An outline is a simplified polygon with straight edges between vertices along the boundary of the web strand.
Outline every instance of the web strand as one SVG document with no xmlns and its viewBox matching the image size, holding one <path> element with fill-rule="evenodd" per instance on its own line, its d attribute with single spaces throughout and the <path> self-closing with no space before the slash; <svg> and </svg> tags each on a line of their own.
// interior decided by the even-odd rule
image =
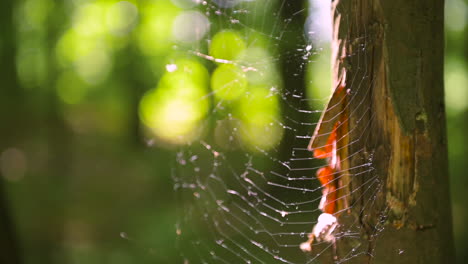
<svg viewBox="0 0 468 264">
<path fill-rule="evenodd" d="M 324 165 L 325 161 L 313 157 L 306 147 L 329 98 L 316 99 L 284 83 L 271 81 L 268 85 L 262 98 L 266 100 L 277 100 L 281 106 L 266 117 L 269 121 L 264 128 L 264 137 L 279 130 L 281 135 L 288 132 L 294 135 L 286 154 L 280 143 L 269 145 L 252 145 L 257 139 L 242 125 L 253 113 L 235 110 L 239 102 L 219 97 L 226 90 L 208 91 L 199 99 L 210 101 L 211 105 L 206 118 L 200 125 L 207 135 L 195 141 L 177 151 L 173 172 L 174 188 L 181 204 L 180 220 L 177 224 L 179 246 L 183 259 L 192 263 L 317 263 L 319 258 L 333 249 L 334 245 L 327 242 L 315 242 L 320 249 L 309 254 L 301 252 L 300 246 L 307 238 L 321 213 L 319 206 L 323 189 L 315 175 L 316 171 Z M 262 77 L 267 66 L 276 65 L 284 60 L 300 58 L 303 62 L 300 67 L 304 69 L 314 62 L 314 57 L 321 53 L 312 43 L 295 48 L 295 52 L 282 52 L 278 50 L 278 45 L 290 41 L 285 37 L 292 28 L 293 18 L 307 14 L 308 10 L 303 9 L 294 13 L 292 17 L 283 21 L 278 17 L 289 1 L 237 1 L 205 1 L 198 6 L 200 12 L 206 14 L 219 31 L 232 30 L 239 32 L 248 44 L 246 49 L 257 47 L 258 42 L 266 40 L 271 48 L 262 58 L 254 61 L 228 60 L 211 56 L 203 45 L 181 49 L 184 53 L 195 57 L 213 69 L 222 64 L 229 64 L 240 68 L 246 74 L 255 73 Z M 347 88 L 352 88 L 345 104 L 341 101 L 332 107 L 344 107 L 337 115 L 347 112 L 346 122 L 353 118 L 356 122 L 350 125 L 347 134 L 337 139 L 341 144 L 347 135 L 351 140 L 341 148 L 346 148 L 367 140 L 374 124 L 374 115 L 367 119 L 370 107 L 363 105 L 365 96 L 371 92 L 371 86 L 363 85 L 368 77 L 368 64 L 359 60 L 354 76 L 348 76 Z M 363 214 L 374 205 L 376 195 L 382 188 L 380 176 L 375 174 L 371 158 L 354 167 L 333 172 L 333 183 L 338 186 L 334 192 L 340 192 L 346 188 L 351 192 L 337 199 L 346 199 L 353 194 L 361 194 L 363 202 L 357 206 L 353 201 L 346 207 L 336 211 L 335 215 L 346 214 L 351 210 L 360 210 L 359 214 Z M 338 227 L 334 236 L 338 239 L 349 239 L 354 241 L 354 247 L 340 257 L 338 263 L 344 263 L 367 252 L 357 218 Z M 367 52 L 366 37 L 354 40 L 362 44 L 361 49 L 350 55 L 360 58 L 359 54 Z M 365 179 L 361 182 L 354 180 L 352 186 L 339 185 L 343 177 Z M 361 149 L 349 154 L 344 160 L 365 155 Z M 203 42 L 209 45 L 217 31 L 212 31 Z M 350 108 L 351 103 L 362 109 L 361 116 L 356 116 L 358 112 Z M 228 8 L 220 7 L 220 2 L 227 4 L 239 2 Z M 374 226 L 375 236 L 381 231 L 382 225 Z M 335 122 L 336 116 L 321 122 Z M 232 85 L 228 83 L 223 89 L 229 89 Z M 259 105 L 247 104 L 253 109 Z M 248 90 L 244 96 L 252 96 Z M 327 136 L 332 132 L 327 132 L 321 135 Z M 299 134 L 306 130 L 308 134 Z"/>
</svg>

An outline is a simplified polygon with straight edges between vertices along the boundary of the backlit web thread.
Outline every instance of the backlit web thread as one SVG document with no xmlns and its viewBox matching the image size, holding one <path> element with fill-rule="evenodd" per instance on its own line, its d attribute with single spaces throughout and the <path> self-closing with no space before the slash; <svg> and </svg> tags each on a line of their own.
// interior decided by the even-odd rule
<svg viewBox="0 0 468 264">
<path fill-rule="evenodd" d="M 313 158 L 307 146 L 326 101 L 308 98 L 303 92 L 283 84 L 283 88 L 272 87 L 270 96 L 277 96 L 281 103 L 282 113 L 295 113 L 272 120 L 287 133 L 294 134 L 289 149 L 285 149 L 283 143 L 268 149 L 257 147 L 253 151 L 242 148 L 229 149 L 218 145 L 208 136 L 178 150 L 173 168 L 174 189 L 180 204 L 179 212 L 180 218 L 176 225 L 179 246 L 184 263 L 317 263 L 319 256 L 333 248 L 333 244 L 324 242 L 319 251 L 314 250 L 309 254 L 302 252 L 299 247 L 307 238 L 321 213 L 317 206 L 322 197 L 322 189 L 315 175 L 316 170 L 324 166 L 324 161 Z M 264 20 L 271 16 L 254 5 L 274 5 L 276 1 L 246 1 L 229 8 L 221 8 L 215 2 L 206 1 L 201 8 L 214 24 L 220 24 L 245 31 L 245 38 L 249 38 L 249 32 L 254 32 L 267 36 L 274 44 L 285 40 L 281 38 L 288 29 L 289 20 L 277 22 L 267 34 L 262 28 L 249 27 L 250 17 L 261 16 Z M 374 173 L 371 157 L 358 166 L 335 172 L 335 182 L 345 175 L 351 178 L 366 174 L 365 181 L 359 186 L 354 186 L 350 193 L 360 192 L 368 198 L 361 203 L 362 212 L 374 206 L 375 196 L 381 188 L 380 176 Z M 356 240 L 355 246 L 337 261 L 341 263 L 362 254 L 368 254 L 367 248 L 362 248 L 358 225 L 356 221 L 339 228 L 334 235 L 336 239 L 349 238 Z M 202 125 L 209 128 L 223 118 L 236 124 L 235 114 L 229 111 L 231 102 L 213 99 L 212 91 L 199 100 L 214 100 L 208 117 Z M 356 77 L 361 70 L 367 78 L 368 65 L 363 62 L 358 64 L 356 74 L 348 77 L 347 85 L 353 88 L 347 103 L 356 103 L 357 93 L 370 93 L 370 86 L 362 86 L 363 78 Z M 369 113 L 365 111 L 355 124 L 350 124 L 348 134 L 352 135 L 349 145 L 368 139 L 373 123 L 374 116 L 363 123 L 360 118 Z M 303 68 L 313 59 L 313 53 L 318 52 L 305 46 L 297 48 L 295 53 L 273 55 L 268 59 L 277 63 L 285 57 L 299 56 L 304 58 Z M 236 63 L 219 61 L 200 49 L 185 50 L 190 54 L 214 63 Z M 223 132 L 230 144 L 236 144 L 240 127 L 233 126 Z M 366 38 L 355 40 L 363 43 L 362 49 L 349 56 L 356 56 L 365 51 Z M 355 208 L 352 203 L 348 208 L 344 208 L 336 213 L 344 213 Z M 278 2 L 278 14 L 287 1 Z M 246 69 L 257 69 L 256 65 L 240 65 Z M 344 159 L 360 154 L 364 150 L 358 150 Z M 310 110 L 310 105 L 316 105 L 319 110 Z M 375 235 L 383 228 L 377 224 Z M 355 128 L 359 126 L 362 133 L 357 134 Z M 349 116 L 356 116 L 354 112 L 349 112 Z M 262 60 L 256 63 L 261 66 Z M 357 102 L 360 107 L 363 102 Z"/>
</svg>

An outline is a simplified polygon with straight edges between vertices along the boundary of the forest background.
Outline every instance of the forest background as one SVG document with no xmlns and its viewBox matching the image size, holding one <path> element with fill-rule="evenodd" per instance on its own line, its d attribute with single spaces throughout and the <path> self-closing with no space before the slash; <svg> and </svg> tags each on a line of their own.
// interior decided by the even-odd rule
<svg viewBox="0 0 468 264">
<path fill-rule="evenodd" d="M 186 6 L 182 0 L 129 1 L 43 0 L 10 0 L 0 3 L 2 31 L 0 37 L 1 76 L 3 81 L 0 92 L 0 169 L 3 195 L 18 247 L 17 252 L 25 264 L 78 263 L 180 263 L 180 249 L 176 248 L 176 223 L 178 216 L 171 169 L 178 141 L 173 137 L 181 127 L 171 127 L 170 123 L 146 124 L 141 101 L 145 94 L 157 88 L 159 82 L 171 60 L 180 58 L 203 63 L 203 59 L 174 49 L 174 45 L 184 40 L 184 29 L 177 29 L 177 18 L 197 8 Z M 466 175 L 468 115 L 468 4 L 466 0 L 446 0 L 446 34 L 445 85 L 448 128 L 451 192 L 455 240 L 458 264 L 468 257 L 468 203 L 464 189 L 468 184 Z M 308 71 L 314 80 L 306 87 L 312 96 L 323 95 L 329 92 L 329 74 L 317 63 L 311 63 Z M 328 60 L 330 54 L 325 50 L 312 61 Z M 214 17 L 207 17 L 212 29 L 220 26 Z M 156 130 L 146 129 L 152 125 L 159 126 Z M 217 32 L 210 32 L 210 39 Z"/>
</svg>

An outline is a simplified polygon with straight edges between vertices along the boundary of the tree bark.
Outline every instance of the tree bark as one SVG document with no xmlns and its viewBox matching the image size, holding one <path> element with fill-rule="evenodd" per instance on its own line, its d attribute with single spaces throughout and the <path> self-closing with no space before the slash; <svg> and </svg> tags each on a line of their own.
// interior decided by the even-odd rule
<svg viewBox="0 0 468 264">
<path fill-rule="evenodd" d="M 340 230 L 359 233 L 359 238 L 343 237 L 337 241 L 338 258 L 350 257 L 349 252 L 366 252 L 351 259 L 351 263 L 452 263 L 454 259 L 451 210 L 449 194 L 447 147 L 443 85 L 444 34 L 443 30 L 444 4 L 442 0 L 389 1 L 379 0 L 359 0 L 353 1 L 335 0 L 332 7 L 333 23 L 332 64 L 334 87 L 343 82 L 348 92 L 348 132 L 338 141 L 341 164 L 341 175 L 339 183 L 339 197 L 344 197 L 338 204 Z"/>
</svg>

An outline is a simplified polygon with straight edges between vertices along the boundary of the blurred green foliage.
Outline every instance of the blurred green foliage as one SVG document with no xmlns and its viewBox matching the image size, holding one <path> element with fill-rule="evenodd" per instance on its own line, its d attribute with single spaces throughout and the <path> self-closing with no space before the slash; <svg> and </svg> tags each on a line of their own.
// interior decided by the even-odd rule
<svg viewBox="0 0 468 264">
<path fill-rule="evenodd" d="M 7 193 L 24 263 L 100 263 L 181 263 L 175 245 L 175 223 L 177 208 L 173 195 L 170 167 L 174 146 L 196 140 L 210 132 L 204 130 L 211 109 L 219 102 L 227 102 L 231 112 L 244 126 L 239 139 L 246 148 L 255 151 L 256 145 L 266 150 L 278 144 L 285 131 L 272 120 L 281 120 L 278 92 L 282 87 L 273 40 L 242 27 L 225 29 L 219 19 L 209 18 L 205 29 L 211 42 L 190 42 L 190 38 L 198 38 L 185 28 L 175 27 L 178 16 L 185 15 L 185 19 L 200 19 L 200 12 L 194 15 L 191 1 L 151 0 L 67 0 L 63 1 L 41 0 L 14 1 L 13 10 L 0 11 L 13 13 L 12 39 L 17 83 L 8 83 L 16 97 L 2 97 L 2 112 L 10 114 L 2 129 L 2 141 L 0 147 L 0 168 L 6 184 Z M 460 0 L 447 0 L 447 40 L 445 76 L 454 225 L 459 263 L 466 258 L 468 244 L 468 203 L 463 194 L 468 181 L 464 174 L 467 154 L 468 95 L 467 2 Z M 309 95 L 321 99 L 327 97 L 330 80 L 329 51 L 325 49 L 309 66 Z M 268 10 L 253 12 L 251 23 L 267 28 L 276 26 L 274 20 L 265 21 L 255 16 Z M 199 50 L 206 52 L 205 59 L 188 51 Z M 2 54 L 10 52 L 5 45 L 0 45 Z M 14 65 L 1 65 L 4 69 Z"/>
<path fill-rule="evenodd" d="M 246 49 L 246 45 L 244 41 L 240 35 L 236 32 L 231 30 L 226 30 L 217 33 L 213 38 L 210 45 L 209 52 L 212 57 L 221 59 L 226 60 L 230 60 L 232 61 L 237 59 L 239 54 Z"/>
<path fill-rule="evenodd" d="M 466 186 L 468 186 L 468 178 L 465 173 L 468 154 L 468 142 L 466 130 L 468 129 L 468 45 L 466 44 L 468 39 L 468 1 L 464 0 L 446 0 L 445 21 L 446 38 L 445 81 L 445 98 L 447 114 L 448 140 L 452 206 L 455 239 L 457 259 L 457 263 L 464 263 L 468 257 L 468 228 L 466 224 L 468 220 L 468 201 L 464 195 Z"/>
</svg>

